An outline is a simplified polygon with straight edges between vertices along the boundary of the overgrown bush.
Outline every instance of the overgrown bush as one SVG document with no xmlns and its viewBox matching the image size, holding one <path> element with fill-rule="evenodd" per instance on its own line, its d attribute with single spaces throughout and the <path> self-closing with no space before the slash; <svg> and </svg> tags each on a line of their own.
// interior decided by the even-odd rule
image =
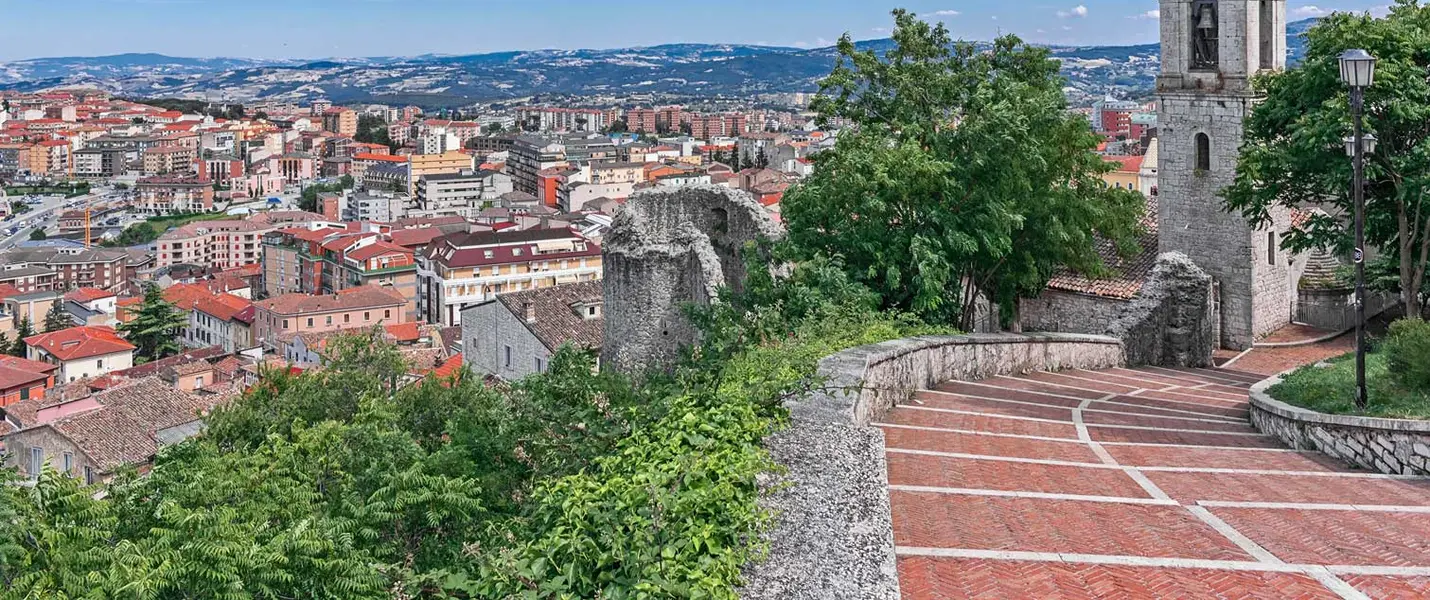
<svg viewBox="0 0 1430 600">
<path fill-rule="evenodd" d="M 1403 319 L 1392 324 L 1387 338 L 1383 345 L 1383 351 L 1387 356 L 1390 377 L 1398 384 L 1409 390 L 1425 392 L 1430 391 L 1430 323 L 1420 319 Z"/>
</svg>

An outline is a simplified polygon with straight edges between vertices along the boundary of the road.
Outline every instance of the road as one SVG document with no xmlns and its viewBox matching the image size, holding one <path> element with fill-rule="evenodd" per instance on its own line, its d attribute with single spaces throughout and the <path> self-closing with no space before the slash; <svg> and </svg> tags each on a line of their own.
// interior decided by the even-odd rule
<svg viewBox="0 0 1430 600">
<path fill-rule="evenodd" d="M 105 188 L 95 188 L 94 193 L 70 199 L 49 196 L 43 197 L 43 204 L 32 206 L 30 211 L 14 215 L 13 219 L 0 223 L 0 250 L 8 249 L 23 241 L 28 240 L 32 229 L 42 227 L 50 233 L 54 233 L 57 217 L 66 210 L 81 208 L 85 205 L 99 201 L 109 190 Z M 5 201 L 23 201 L 23 196 L 8 196 Z M 11 236 L 3 233 L 11 227 L 18 227 L 17 231 Z"/>
</svg>

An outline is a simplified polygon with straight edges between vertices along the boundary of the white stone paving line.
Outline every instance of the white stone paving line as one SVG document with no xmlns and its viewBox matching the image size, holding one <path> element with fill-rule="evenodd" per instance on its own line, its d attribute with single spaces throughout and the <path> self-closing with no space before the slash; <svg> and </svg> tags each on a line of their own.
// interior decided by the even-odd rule
<svg viewBox="0 0 1430 600">
<path fill-rule="evenodd" d="M 1229 524 L 1202 506 L 1187 506 L 1186 509 L 1199 519 L 1235 544 L 1243 551 L 1263 563 L 1283 564 L 1283 561 L 1252 540 L 1242 534 Z"/>
<path fill-rule="evenodd" d="M 1430 514 L 1430 506 L 1392 505 L 1364 505 L 1342 504 L 1263 502 L 1222 501 L 1197 501 L 1198 506 L 1213 508 L 1236 508 L 1315 511 L 1313 510 L 1336 511 L 1390 513 L 1409 513 Z"/>
<path fill-rule="evenodd" d="M 1161 367 L 1149 366 L 1144 368 L 1148 369 L 1151 373 L 1162 374 L 1171 377 L 1180 377 L 1197 381 L 1201 380 L 1192 378 L 1192 375 L 1199 376 L 1234 385 L 1249 385 L 1251 382 L 1244 381 L 1239 379 L 1217 374 L 1213 371 L 1207 370 L 1201 370 L 1194 374 Z"/>
<path fill-rule="evenodd" d="M 1102 373 L 1085 369 L 1073 369 L 1059 374 L 1085 381 L 1093 382 L 1105 385 L 1113 385 L 1135 389 L 1145 389 L 1157 391 L 1180 387 L 1188 387 L 1184 384 L 1176 384 L 1135 377 L 1108 372 Z M 1080 376 L 1077 374 L 1102 374 L 1106 376 L 1136 383 L 1135 385 L 1086 376 Z"/>
<path fill-rule="evenodd" d="M 1174 379 L 1180 382 L 1185 382 L 1178 384 L 1167 384 L 1163 382 L 1156 382 L 1162 385 L 1174 385 L 1184 387 L 1194 387 L 1186 384 L 1195 384 L 1201 382 L 1184 376 L 1167 375 L 1159 373 L 1152 373 L 1121 367 L 1116 367 L 1107 371 L 1116 376 L 1132 379 L 1151 381 L 1157 381 L 1153 379 L 1143 379 L 1149 377 L 1158 377 L 1168 379 Z"/>
<path fill-rule="evenodd" d="M 872 427 L 902 429 L 995 437 L 1043 441 L 1059 443 L 1084 444 L 1076 438 L 1062 438 L 1022 434 L 1016 434 L 960 429 L 885 423 L 871 423 Z M 1119 446 L 1217 450 L 1309 454 L 1317 454 L 1313 451 L 1305 451 L 1283 448 L 1274 448 L 1202 445 L 1192 444 L 1168 444 L 1141 442 L 1126 442 L 1098 441 L 1100 446 Z"/>
<path fill-rule="evenodd" d="M 887 489 L 894 491 L 956 495 L 1052 500 L 1120 504 L 1172 506 L 1180 506 L 1176 501 L 1150 498 L 1138 498 L 1038 492 L 994 490 L 978 488 L 954 488 L 931 486 L 891 485 Z"/>
<path fill-rule="evenodd" d="M 1246 420 L 1222 415 L 1156 407 L 1119 402 L 1115 400 L 1085 400 L 1091 402 L 1179 413 L 1185 415 L 1199 415 L 1195 417 L 1164 415 L 1099 409 L 1081 408 L 1085 412 L 1125 415 L 1154 418 L 1160 418 L 1228 424 L 1247 424 Z M 920 393 L 948 396 L 950 400 L 969 399 L 1020 405 L 1071 410 L 1075 408 L 1070 406 L 1000 398 L 964 393 L 933 390 L 921 390 Z M 912 400 L 922 406 L 926 403 L 916 398 Z"/>
<path fill-rule="evenodd" d="M 1306 573 L 1327 588 L 1338 595 L 1344 600 L 1370 600 L 1369 597 L 1332 573 L 1324 567 L 1314 567 L 1307 570 Z"/>
<path fill-rule="evenodd" d="M 1142 472 L 1192 473 L 1316 477 L 1332 477 L 1362 479 L 1397 480 L 1425 480 L 1430 479 L 1422 476 L 1414 476 L 1357 472 L 1276 470 L 1270 469 L 1238 469 L 1234 468 L 1122 465 L 1096 442 L 1085 441 L 1103 462 L 1097 463 L 1009 456 L 992 455 L 887 447 L 886 453 L 916 455 L 965 460 L 1000 462 L 1097 469 L 1135 470 Z"/>
<path fill-rule="evenodd" d="M 1301 564 L 1178 558 L 1161 558 L 1124 555 L 1110 555 L 971 549 L 914 547 L 895 547 L 895 555 L 941 558 L 954 558 L 1083 564 L 1094 564 L 1137 567 L 1172 568 L 1266 572 L 1301 573 L 1309 575 L 1316 571 L 1344 575 L 1430 576 L 1430 567 L 1413 567 Z"/>
<path fill-rule="evenodd" d="M 903 409 L 986 417 L 990 418 L 1066 425 L 1070 424 L 1077 425 L 1077 421 L 1068 421 L 1016 415 L 1007 415 L 966 410 L 950 409 L 922 406 L 903 405 L 897 408 Z M 1234 432 L 1179 428 L 1167 428 L 1144 426 L 1109 424 L 1094 424 L 1085 424 L 1086 428 L 1135 430 L 1222 435 L 1256 437 L 1267 437 L 1263 434 L 1254 432 Z"/>
<path fill-rule="evenodd" d="M 959 383 L 981 387 L 998 389 L 1008 391 L 1012 391 L 1020 393 L 1033 394 L 1079 401 L 1086 400 L 1086 398 L 1049 392 L 1025 390 L 1014 388 L 1004 385 L 996 385 L 980 382 L 970 382 L 960 381 Z M 1003 378 L 1044 385 L 1058 385 L 1015 376 L 1002 376 Z M 1059 385 L 1057 386 L 1082 391 L 1098 393 L 1107 393 L 1100 391 Z M 957 392 L 947 392 L 950 393 L 959 393 Z"/>
</svg>

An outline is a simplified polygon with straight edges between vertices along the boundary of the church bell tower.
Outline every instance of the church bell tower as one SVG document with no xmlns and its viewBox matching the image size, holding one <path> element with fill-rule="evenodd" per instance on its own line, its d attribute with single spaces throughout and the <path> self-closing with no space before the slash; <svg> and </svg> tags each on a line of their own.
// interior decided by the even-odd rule
<svg viewBox="0 0 1430 600">
<path fill-rule="evenodd" d="M 1182 251 L 1216 280 L 1221 346 L 1232 349 L 1248 349 L 1255 340 L 1291 322 L 1295 294 L 1290 253 L 1279 249 L 1280 237 L 1290 227 L 1287 212 L 1273 213 L 1273 222 L 1256 230 L 1239 214 L 1223 212 L 1220 191 L 1232 185 L 1244 131 L 1243 123 L 1258 99 L 1251 87 L 1251 78 L 1260 72 L 1284 69 L 1286 60 L 1286 0 L 1160 0 L 1161 72 L 1157 80 L 1159 153 L 1158 218 L 1160 251 Z"/>
</svg>

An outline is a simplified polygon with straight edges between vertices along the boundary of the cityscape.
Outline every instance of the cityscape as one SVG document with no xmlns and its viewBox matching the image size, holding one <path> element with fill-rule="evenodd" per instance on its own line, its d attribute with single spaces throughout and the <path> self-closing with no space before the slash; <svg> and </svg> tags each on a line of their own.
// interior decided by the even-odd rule
<svg viewBox="0 0 1430 600">
<path fill-rule="evenodd" d="M 1420 153 L 1430 7 L 1404 0 L 1394 6 L 1316 6 L 1293 0 L 1102 0 L 1019 15 L 982 0 L 955 7 L 774 7 L 766 17 L 808 16 L 784 32 L 767 21 L 724 37 L 645 27 L 687 9 L 690 26 L 705 9 L 603 7 L 630 20 L 619 45 L 576 8 L 530 42 L 490 32 L 512 7 L 492 7 L 484 39 L 464 46 L 437 34 L 438 21 L 477 9 L 438 2 L 372 3 L 394 39 L 316 41 L 357 18 L 345 13 L 288 46 L 278 29 L 183 56 L 188 35 L 118 49 L 107 33 L 45 57 L 45 47 L 0 48 L 0 523 L 1 598 L 728 598 L 733 599 L 1430 598 L 1430 326 L 1425 325 L 1430 217 Z M 201 2 L 122 2 L 127 21 L 161 13 Z M 435 40 L 397 26 L 424 10 Z"/>
</svg>

